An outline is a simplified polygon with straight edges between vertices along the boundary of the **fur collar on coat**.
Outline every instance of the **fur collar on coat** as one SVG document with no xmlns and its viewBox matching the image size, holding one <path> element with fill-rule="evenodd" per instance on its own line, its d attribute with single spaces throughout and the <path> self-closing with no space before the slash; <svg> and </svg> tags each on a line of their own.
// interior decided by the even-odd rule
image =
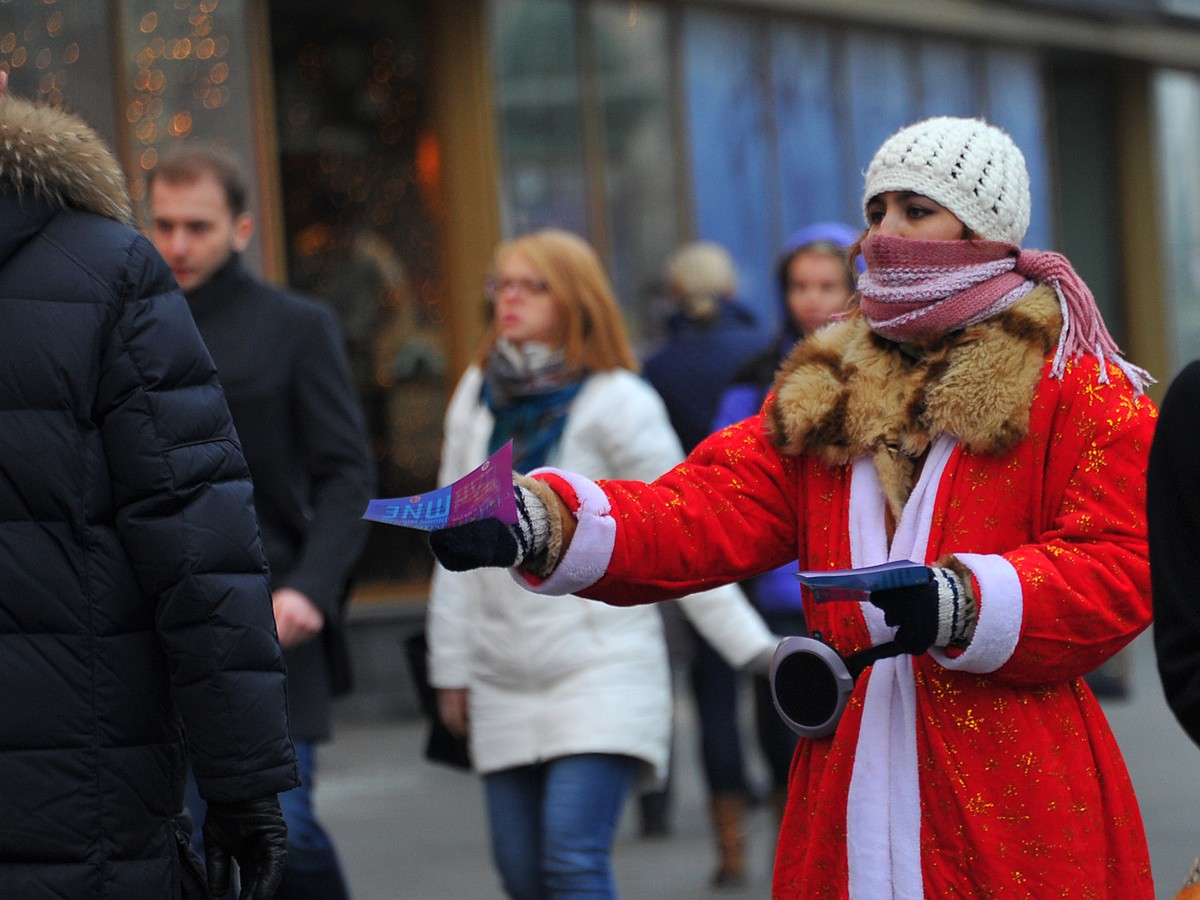
<svg viewBox="0 0 1200 900">
<path fill-rule="evenodd" d="M 10 95 L 0 96 L 0 191 L 12 190 L 19 195 L 27 192 L 57 205 L 77 208 L 133 225 L 134 217 L 123 171 L 99 135 L 79 117 L 52 107 L 40 105 Z"/>
<path fill-rule="evenodd" d="M 1048 355 L 1057 342 L 1062 322 L 1058 300 L 1052 289 L 1041 285 L 1020 302 L 991 319 L 955 333 L 917 359 L 904 353 L 899 346 L 872 333 L 857 310 L 844 320 L 824 328 L 796 346 L 777 375 L 767 417 L 767 431 L 772 441 L 787 455 L 809 453 L 831 465 L 841 466 L 862 455 L 872 456 L 890 507 L 897 518 L 912 489 L 915 463 L 939 434 L 952 434 L 971 452 L 999 454 L 1015 446 L 1027 433 L 1032 399 Z"/>
</svg>

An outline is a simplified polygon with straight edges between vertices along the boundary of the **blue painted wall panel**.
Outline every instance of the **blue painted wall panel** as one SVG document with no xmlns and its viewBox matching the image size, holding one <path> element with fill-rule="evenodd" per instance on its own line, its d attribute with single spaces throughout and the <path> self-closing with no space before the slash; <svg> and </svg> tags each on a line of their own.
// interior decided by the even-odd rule
<svg viewBox="0 0 1200 900">
<path fill-rule="evenodd" d="M 838 124 L 837 77 L 833 36 L 829 29 L 788 25 L 775 28 L 772 35 L 772 82 L 778 146 L 780 188 L 778 192 L 782 233 L 776 236 L 776 246 L 782 246 L 785 237 L 801 227 L 817 221 L 840 220 L 857 205 L 857 193 L 842 174 L 845 152 Z M 863 220 L 860 214 L 847 221 L 856 226 Z"/>
<path fill-rule="evenodd" d="M 1023 242 L 1024 246 L 1043 249 L 1054 249 L 1053 213 L 1047 136 L 1045 130 L 1046 116 L 1043 87 L 1037 59 L 1032 53 L 1010 50 L 993 49 L 986 52 L 986 71 L 989 120 L 1009 133 L 1024 153 L 1031 180 L 1032 207 L 1030 228 Z"/>
<path fill-rule="evenodd" d="M 690 10 L 684 14 L 683 46 L 686 125 L 691 164 L 696 231 L 699 238 L 715 241 L 727 247 L 738 264 L 742 298 L 759 313 L 764 336 L 772 332 L 774 315 L 769 279 L 775 241 L 770 224 L 772 204 L 768 188 L 771 166 L 758 53 L 763 33 L 747 18 Z"/>
<path fill-rule="evenodd" d="M 875 152 L 886 138 L 902 127 L 920 117 L 916 106 L 910 50 L 912 42 L 888 37 L 876 33 L 850 32 L 845 41 L 847 88 L 850 102 L 849 121 L 852 137 L 852 170 L 845 175 L 852 183 L 853 207 L 847 211 L 862 219 L 861 195 L 864 173 Z"/>
<path fill-rule="evenodd" d="M 920 62 L 921 117 L 948 115 L 957 116 L 981 116 L 984 112 L 976 85 L 976 67 L 972 65 L 973 53 L 965 44 L 930 40 L 920 42 Z"/>
</svg>

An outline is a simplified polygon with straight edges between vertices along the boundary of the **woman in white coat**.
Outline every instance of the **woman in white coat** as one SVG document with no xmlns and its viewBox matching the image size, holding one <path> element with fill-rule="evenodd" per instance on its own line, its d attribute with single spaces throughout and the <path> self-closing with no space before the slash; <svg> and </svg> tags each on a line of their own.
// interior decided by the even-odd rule
<svg viewBox="0 0 1200 900">
<path fill-rule="evenodd" d="M 452 572 L 435 567 L 429 612 L 430 672 L 443 720 L 452 731 L 468 735 L 474 768 L 483 775 L 493 855 L 507 893 L 516 900 L 616 897 L 610 853 L 623 804 L 639 778 L 663 776 L 667 764 L 672 705 L 668 660 L 659 612 L 651 606 L 614 607 L 574 597 L 531 595 L 499 569 Z M 495 316 L 483 356 L 462 377 L 447 412 L 439 483 L 458 480 L 511 438 L 514 444 L 514 469 L 522 473 L 549 463 L 596 478 L 653 479 L 682 459 L 683 453 L 656 392 L 635 374 L 637 367 L 612 290 L 592 247 L 572 233 L 545 229 L 501 245 L 496 251 L 496 277 L 490 284 Z M 777 642 L 737 587 L 729 586 L 683 599 L 682 609 L 735 667 L 765 666 Z"/>
</svg>

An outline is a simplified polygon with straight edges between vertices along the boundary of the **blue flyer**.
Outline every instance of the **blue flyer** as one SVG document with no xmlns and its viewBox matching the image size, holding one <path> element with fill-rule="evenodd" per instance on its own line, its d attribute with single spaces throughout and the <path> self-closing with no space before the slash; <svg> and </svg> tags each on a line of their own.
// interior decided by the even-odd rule
<svg viewBox="0 0 1200 900">
<path fill-rule="evenodd" d="M 900 560 L 869 567 L 821 571 L 801 571 L 796 574 L 802 584 L 811 591 L 814 601 L 821 603 L 841 600 L 866 601 L 871 591 L 929 583 L 931 575 L 927 566 L 908 560 Z"/>
</svg>

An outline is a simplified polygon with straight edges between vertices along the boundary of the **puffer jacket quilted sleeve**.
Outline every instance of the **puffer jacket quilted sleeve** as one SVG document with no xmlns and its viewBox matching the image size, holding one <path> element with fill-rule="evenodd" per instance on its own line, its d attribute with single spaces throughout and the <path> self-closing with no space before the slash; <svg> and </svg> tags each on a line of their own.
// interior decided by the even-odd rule
<svg viewBox="0 0 1200 900">
<path fill-rule="evenodd" d="M 136 572 L 140 590 L 155 606 L 158 638 L 167 659 L 176 700 L 182 712 L 198 784 L 209 800 L 236 800 L 292 787 L 295 773 L 286 724 L 283 666 L 277 642 L 249 478 L 219 384 L 181 293 L 175 288 L 164 263 L 143 239 L 130 248 L 127 295 L 104 347 L 96 413 L 114 488 L 116 533 Z"/>
<path fill-rule="evenodd" d="M 182 811 L 186 750 L 209 800 L 247 799 L 287 790 L 298 780 L 287 724 L 283 664 L 274 631 L 266 568 L 253 512 L 251 485 L 215 370 L 168 269 L 143 235 L 111 219 L 0 192 L 0 897 L 101 899 L 178 896 L 179 863 L 175 817 Z"/>
</svg>

